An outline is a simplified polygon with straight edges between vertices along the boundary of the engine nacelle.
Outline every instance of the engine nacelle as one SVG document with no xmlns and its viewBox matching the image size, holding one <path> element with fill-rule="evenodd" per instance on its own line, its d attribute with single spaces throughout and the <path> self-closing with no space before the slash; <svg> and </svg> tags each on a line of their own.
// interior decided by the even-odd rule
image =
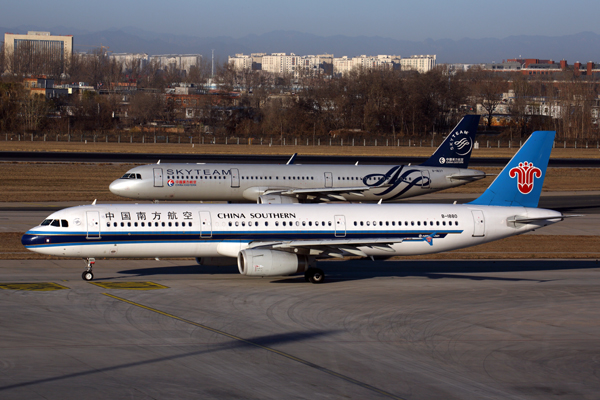
<svg viewBox="0 0 600 400">
<path fill-rule="evenodd" d="M 257 204 L 286 204 L 299 203 L 298 198 L 294 197 L 278 195 L 274 194 L 272 195 L 262 195 L 258 197 Z"/>
<path fill-rule="evenodd" d="M 199 265 L 210 266 L 229 266 L 236 265 L 236 258 L 228 257 L 196 257 L 196 261 Z"/>
<path fill-rule="evenodd" d="M 238 255 L 238 267 L 239 271 L 242 275 L 253 276 L 281 276 L 305 272 L 311 265 L 313 259 L 308 256 L 279 251 L 260 249 L 247 249 L 241 251 Z"/>
</svg>

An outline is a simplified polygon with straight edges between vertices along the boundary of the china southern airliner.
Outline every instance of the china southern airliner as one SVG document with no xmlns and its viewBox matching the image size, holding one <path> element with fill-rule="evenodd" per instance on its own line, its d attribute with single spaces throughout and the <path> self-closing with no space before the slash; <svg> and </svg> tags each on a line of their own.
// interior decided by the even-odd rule
<svg viewBox="0 0 600 400">
<path fill-rule="evenodd" d="M 555 133 L 548 131 L 534 132 L 485 192 L 478 199 L 466 204 L 343 204 L 335 203 L 313 204 L 136 204 L 90 205 L 67 208 L 51 214 L 40 225 L 29 230 L 22 238 L 23 246 L 35 252 L 57 256 L 80 257 L 86 260 L 88 266 L 82 275 L 85 280 L 93 279 L 92 267 L 96 258 L 183 257 L 196 257 L 200 264 L 225 264 L 229 260 L 237 262 L 240 273 L 249 276 L 277 276 L 304 273 L 306 280 L 317 283 L 324 279 L 324 272 L 316 266 L 316 260 L 327 257 L 416 255 L 442 252 L 476 245 L 524 233 L 563 220 L 561 212 L 537 208 Z"/>
<path fill-rule="evenodd" d="M 459 123 L 431 157 L 421 165 L 300 165 L 289 162 L 285 165 L 265 164 L 168 164 L 160 163 L 135 167 L 110 184 L 110 191 L 122 197 L 145 200 L 182 200 L 205 201 L 253 202 L 273 204 L 286 203 L 326 202 L 331 200 L 344 201 L 376 202 L 382 199 L 387 202 L 425 194 L 465 184 L 486 177 L 485 172 L 467 169 L 479 120 L 479 115 L 467 115 Z"/>
</svg>

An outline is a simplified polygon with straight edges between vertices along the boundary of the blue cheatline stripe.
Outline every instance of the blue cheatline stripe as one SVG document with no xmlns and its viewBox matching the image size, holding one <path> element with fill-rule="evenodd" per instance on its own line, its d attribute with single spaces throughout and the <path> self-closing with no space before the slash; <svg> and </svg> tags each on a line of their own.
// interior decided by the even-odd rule
<svg viewBox="0 0 600 400">
<path fill-rule="evenodd" d="M 272 231 L 257 232 L 252 230 L 243 232 L 213 232 L 212 237 L 208 238 L 200 237 L 199 232 L 185 233 L 174 233 L 166 234 L 162 232 L 156 235 L 150 234 L 126 232 L 121 232 L 117 234 L 102 233 L 100 238 L 87 238 L 87 233 L 77 234 L 66 234 L 58 235 L 54 232 L 50 235 L 45 236 L 37 233 L 26 233 L 23 237 L 22 242 L 26 248 L 38 248 L 64 246 L 122 244 L 196 243 L 194 244 L 236 241 L 247 243 L 257 240 L 285 241 L 293 240 L 339 239 L 343 237 L 335 237 L 333 232 L 326 231 L 322 232 L 310 232 L 300 233 L 293 231 L 276 232 Z M 463 230 L 451 230 L 442 232 L 436 231 L 424 231 L 412 230 L 408 231 L 347 231 L 343 238 L 350 239 L 365 239 L 365 240 L 394 237 L 408 239 L 420 239 L 433 233 L 435 239 L 442 239 L 450 234 L 461 234 Z M 51 240 L 49 244 L 46 239 Z M 253 237 L 248 238 L 249 234 Z"/>
</svg>

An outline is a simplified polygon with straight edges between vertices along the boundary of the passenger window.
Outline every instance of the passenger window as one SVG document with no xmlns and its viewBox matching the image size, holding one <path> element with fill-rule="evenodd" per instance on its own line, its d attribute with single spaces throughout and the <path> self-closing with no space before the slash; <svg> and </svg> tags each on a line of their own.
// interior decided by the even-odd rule
<svg viewBox="0 0 600 400">
<path fill-rule="evenodd" d="M 131 227 L 131 222 L 128 222 L 127 225 L 129 227 Z"/>
<path fill-rule="evenodd" d="M 124 227 L 125 226 L 124 222 L 122 222 L 120 223 L 121 227 Z"/>
<path fill-rule="evenodd" d="M 360 221 L 360 226 L 363 226 L 363 221 Z"/>
<path fill-rule="evenodd" d="M 421 222 L 419 221 L 417 221 L 417 225 L 420 226 L 421 224 Z"/>
<path fill-rule="evenodd" d="M 265 221 L 265 226 L 268 226 L 268 221 Z"/>
<path fill-rule="evenodd" d="M 178 222 L 173 223 L 175 224 L 175 227 L 178 227 Z"/>
<path fill-rule="evenodd" d="M 138 222 L 134 222 L 134 226 L 137 227 L 138 227 Z"/>
<path fill-rule="evenodd" d="M 275 226 L 279 226 L 279 222 L 277 221 L 275 221 Z"/>
<path fill-rule="evenodd" d="M 284 220 L 282 223 L 283 226 L 286 226 L 286 222 Z"/>
<path fill-rule="evenodd" d="M 319 222 L 317 221 L 315 221 L 315 226 L 319 226 Z"/>
<path fill-rule="evenodd" d="M 107 222 L 106 226 L 109 227 L 110 227 L 110 222 Z"/>
<path fill-rule="evenodd" d="M 113 227 L 117 227 L 117 223 L 115 221 L 113 224 Z"/>
</svg>

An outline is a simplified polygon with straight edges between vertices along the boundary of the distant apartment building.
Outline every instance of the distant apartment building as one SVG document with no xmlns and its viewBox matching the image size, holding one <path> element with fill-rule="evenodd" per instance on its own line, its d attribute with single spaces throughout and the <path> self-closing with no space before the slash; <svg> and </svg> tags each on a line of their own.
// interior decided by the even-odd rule
<svg viewBox="0 0 600 400">
<path fill-rule="evenodd" d="M 148 56 L 148 63 L 156 63 L 160 69 L 166 70 L 167 69 L 174 69 L 188 73 L 192 67 L 200 67 L 202 59 L 202 56 L 199 54 L 190 54 L 182 55 L 171 54 L 167 55 L 158 55 Z"/>
<path fill-rule="evenodd" d="M 4 42 L 5 54 L 6 72 L 13 73 L 20 73 L 30 75 L 48 75 L 57 76 L 66 73 L 73 53 L 73 35 L 61 36 L 51 35 L 50 32 L 43 32 L 31 31 L 26 34 L 17 34 L 5 33 L 5 38 Z"/>
<path fill-rule="evenodd" d="M 148 54 L 142 53 L 113 53 L 108 55 L 109 58 L 112 59 L 121 64 L 123 72 L 136 70 L 141 71 L 148 63 L 149 58 Z"/>
<path fill-rule="evenodd" d="M 267 54 L 265 53 L 253 53 L 250 55 L 238 54 L 229 57 L 229 62 L 237 71 L 246 70 L 260 70 L 276 74 L 288 74 L 297 75 L 302 71 L 312 73 L 331 73 L 331 67 L 333 60 L 333 55 L 328 54 L 299 56 L 294 54 L 278 53 Z"/>
<path fill-rule="evenodd" d="M 240 71 L 249 70 L 247 71 L 253 70 L 253 59 L 251 55 L 237 54 L 234 57 L 230 56 L 228 58 L 228 62 L 235 70 Z"/>
<path fill-rule="evenodd" d="M 420 73 L 425 73 L 435 68 L 436 64 L 436 55 L 414 55 L 406 58 L 402 58 L 400 61 L 402 71 L 407 71 L 411 70 L 416 71 Z"/>
<path fill-rule="evenodd" d="M 393 69 L 400 65 L 401 56 L 391 55 L 384 55 L 372 56 L 360 55 L 362 56 L 349 58 L 350 57 L 345 56 L 333 59 L 333 71 L 334 75 L 344 75 L 350 72 L 350 71 L 359 69 L 366 70 L 381 69 L 386 68 Z"/>
</svg>

